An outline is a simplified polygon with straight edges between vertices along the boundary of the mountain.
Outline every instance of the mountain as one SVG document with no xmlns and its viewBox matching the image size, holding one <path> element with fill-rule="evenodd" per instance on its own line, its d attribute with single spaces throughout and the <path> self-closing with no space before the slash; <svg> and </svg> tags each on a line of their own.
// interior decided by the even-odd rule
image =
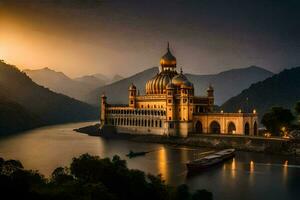
<svg viewBox="0 0 300 200">
<path fill-rule="evenodd" d="M 80 77 L 74 79 L 74 80 L 83 84 L 87 86 L 88 86 L 88 90 L 94 89 L 100 86 L 102 86 L 106 84 L 106 80 L 102 80 L 98 78 L 93 75 L 88 75 Z"/>
<path fill-rule="evenodd" d="M 213 85 L 215 92 L 215 104 L 220 105 L 230 98 L 240 93 L 244 89 L 248 88 L 251 84 L 265 79 L 273 75 L 273 73 L 264 69 L 260 67 L 254 66 L 244 68 L 234 69 L 222 72 L 217 74 L 207 75 L 200 75 L 186 74 L 187 78 L 194 84 L 195 88 L 195 94 L 202 95 L 206 94 L 206 90 L 209 84 Z"/>
<path fill-rule="evenodd" d="M 296 67 L 291 69 L 285 70 L 263 81 L 253 84 L 247 89 L 243 90 L 241 93 L 236 96 L 231 98 L 222 105 L 223 111 L 235 111 L 241 108 L 247 109 L 251 110 L 251 109 L 255 108 L 261 117 L 267 110 L 274 106 L 282 106 L 288 108 L 293 109 L 296 102 L 300 100 L 300 67 Z"/>
<path fill-rule="evenodd" d="M 38 118 L 38 117 L 28 111 L 20 105 L 17 103 L 7 99 L 4 96 L 0 95 L 0 135 L 2 135 L 16 132 L 31 129 L 39 126 L 43 124 L 42 123 Z"/>
<path fill-rule="evenodd" d="M 206 75 L 200 75 L 186 74 L 187 78 L 194 83 L 195 91 L 195 95 L 204 95 L 209 84 L 212 84 L 215 90 L 215 98 L 216 104 L 220 104 L 231 97 L 236 95 L 244 89 L 248 87 L 253 83 L 263 80 L 273 75 L 273 73 L 262 68 L 254 66 L 249 67 L 231 70 L 222 72 L 218 74 Z M 157 66 L 146 70 L 132 76 L 119 81 L 112 84 L 100 87 L 90 93 L 87 100 L 90 104 L 97 105 L 99 104 L 99 99 L 101 94 L 105 93 L 109 99 L 107 101 L 114 103 L 127 103 L 128 99 L 128 86 L 133 82 L 142 93 L 146 92 L 145 91 L 145 83 L 159 72 Z"/>
<path fill-rule="evenodd" d="M 97 109 L 87 104 L 66 96 L 53 92 L 46 88 L 38 85 L 29 78 L 26 74 L 21 72 L 20 70 L 13 66 L 0 61 L 0 79 L 1 99 L 5 98 L 3 110 L 6 110 L 7 114 L 13 114 L 8 111 L 14 107 L 19 110 L 25 115 L 31 115 L 31 118 L 38 118 L 38 120 L 44 124 L 51 124 L 96 119 L 98 115 L 97 113 Z M 15 106 L 11 105 L 15 104 Z"/>
<path fill-rule="evenodd" d="M 104 93 L 109 97 L 108 101 L 114 103 L 127 103 L 128 99 L 128 87 L 132 82 L 136 85 L 139 90 L 144 92 L 144 88 L 147 80 L 148 80 L 154 76 L 158 73 L 158 69 L 157 67 L 153 67 L 153 68 L 148 69 L 129 77 L 105 86 L 97 88 L 90 93 L 87 98 L 87 102 L 94 105 L 99 105 L 100 97 L 101 94 Z"/>
<path fill-rule="evenodd" d="M 32 70 L 24 70 L 24 71 L 33 81 L 42 86 L 46 87 L 55 92 L 63 94 L 74 98 L 79 100 L 83 100 L 86 95 L 90 90 L 94 89 L 94 86 L 89 85 L 79 81 L 74 80 L 70 78 L 63 73 L 61 72 L 57 72 L 51 69 L 47 68 L 42 68 L 44 69 Z"/>
</svg>

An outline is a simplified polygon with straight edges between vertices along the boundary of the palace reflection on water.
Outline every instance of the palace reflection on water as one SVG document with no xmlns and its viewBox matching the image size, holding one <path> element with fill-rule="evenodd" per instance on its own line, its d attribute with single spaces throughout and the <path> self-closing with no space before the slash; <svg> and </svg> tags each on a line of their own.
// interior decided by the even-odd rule
<svg viewBox="0 0 300 200">
<path fill-rule="evenodd" d="M 59 166 L 67 166 L 71 161 L 73 157 L 87 152 L 102 157 L 111 157 L 116 154 L 127 160 L 128 166 L 133 169 L 139 169 L 151 174 L 161 174 L 163 179 L 168 183 L 174 185 L 185 183 L 189 185 L 191 189 L 206 189 L 213 192 L 215 199 L 247 200 L 258 199 L 297 199 L 300 194 L 299 188 L 300 172 L 300 167 L 297 163 L 294 157 L 290 157 L 246 152 L 238 152 L 235 158 L 215 167 L 209 169 L 202 173 L 191 176 L 187 176 L 185 163 L 189 160 L 195 159 L 207 152 L 212 151 L 211 149 L 164 145 L 160 144 L 139 143 L 122 140 L 107 140 L 102 138 L 90 136 L 74 132 L 73 129 L 85 126 L 89 123 L 76 123 L 42 128 L 30 131 L 26 133 L 8 137 L 0 138 L 0 157 L 21 160 L 25 167 L 29 169 L 37 169 L 48 177 L 54 169 Z M 126 156 L 129 150 L 144 151 L 152 151 L 144 157 L 138 157 L 134 159 L 128 159 Z"/>
</svg>

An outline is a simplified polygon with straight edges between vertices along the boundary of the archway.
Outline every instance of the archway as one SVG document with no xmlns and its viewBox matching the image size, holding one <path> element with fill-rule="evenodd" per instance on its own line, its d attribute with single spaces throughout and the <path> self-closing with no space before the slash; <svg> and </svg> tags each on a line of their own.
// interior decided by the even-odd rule
<svg viewBox="0 0 300 200">
<path fill-rule="evenodd" d="M 232 122 L 231 121 L 228 125 L 228 134 L 235 134 L 236 132 L 236 127 L 234 123 Z"/>
<path fill-rule="evenodd" d="M 220 125 L 217 121 L 213 121 L 212 123 L 211 121 L 210 128 L 210 133 L 215 134 L 220 134 L 221 130 L 220 132 Z"/>
<path fill-rule="evenodd" d="M 196 133 L 203 133 L 203 127 L 201 122 L 199 121 L 197 121 L 195 125 L 195 129 Z"/>
<path fill-rule="evenodd" d="M 245 135 L 249 135 L 250 133 L 250 127 L 248 122 L 246 122 L 244 127 L 244 131 Z"/>
<path fill-rule="evenodd" d="M 255 136 L 258 135 L 257 124 L 255 120 L 253 128 L 253 132 Z"/>
</svg>

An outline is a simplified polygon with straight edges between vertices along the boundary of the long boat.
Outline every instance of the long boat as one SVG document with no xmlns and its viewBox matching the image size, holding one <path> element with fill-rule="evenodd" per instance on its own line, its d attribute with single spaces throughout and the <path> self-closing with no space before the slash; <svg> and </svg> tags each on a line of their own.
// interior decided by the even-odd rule
<svg viewBox="0 0 300 200">
<path fill-rule="evenodd" d="M 130 158 L 137 157 L 138 156 L 142 156 L 148 153 L 149 152 L 143 152 L 145 151 L 140 152 L 136 152 L 130 151 L 126 156 Z"/>
<path fill-rule="evenodd" d="M 187 163 L 186 164 L 188 171 L 189 172 L 200 171 L 207 168 L 220 163 L 226 160 L 233 158 L 235 154 L 235 149 L 227 149 L 220 151 L 204 157 L 199 159 L 194 160 Z"/>
</svg>

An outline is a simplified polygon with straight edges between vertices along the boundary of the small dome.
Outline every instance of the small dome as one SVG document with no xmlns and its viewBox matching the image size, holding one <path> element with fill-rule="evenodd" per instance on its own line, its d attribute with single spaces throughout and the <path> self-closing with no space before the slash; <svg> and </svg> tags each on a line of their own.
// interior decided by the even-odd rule
<svg viewBox="0 0 300 200">
<path fill-rule="evenodd" d="M 210 83 L 209 86 L 207 89 L 207 91 L 211 91 L 214 90 L 214 89 Z"/>
<path fill-rule="evenodd" d="M 163 56 L 162 57 L 160 61 L 160 65 L 163 67 L 176 67 L 176 62 L 177 62 L 175 57 L 174 57 L 170 51 L 169 47 L 169 43 L 168 42 L 167 53 Z"/>
<path fill-rule="evenodd" d="M 181 86 L 183 88 L 189 88 L 193 87 L 193 84 L 189 81 L 188 80 L 184 82 L 183 83 Z"/>
<path fill-rule="evenodd" d="M 129 90 L 136 90 L 136 87 L 132 82 L 130 86 L 129 85 Z"/>
<path fill-rule="evenodd" d="M 188 81 L 186 77 L 181 73 L 179 75 L 175 76 L 172 80 L 172 84 L 177 85 L 175 86 L 180 86 L 181 85 L 187 81 Z"/>
</svg>

